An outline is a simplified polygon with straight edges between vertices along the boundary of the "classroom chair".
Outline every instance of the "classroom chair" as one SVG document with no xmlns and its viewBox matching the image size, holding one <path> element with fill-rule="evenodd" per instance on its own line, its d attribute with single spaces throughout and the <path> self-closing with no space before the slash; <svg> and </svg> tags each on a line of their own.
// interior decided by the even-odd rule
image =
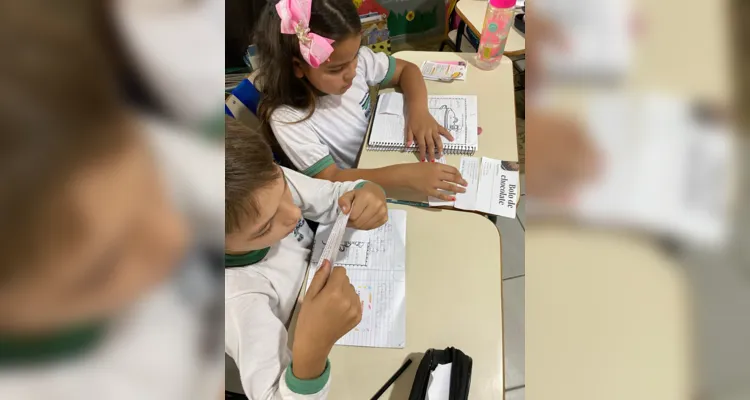
<svg viewBox="0 0 750 400">
<path fill-rule="evenodd" d="M 439 51 L 443 51 L 447 45 L 453 52 L 475 52 L 478 44 L 478 40 L 471 30 L 467 30 L 465 22 L 458 15 L 456 11 L 456 5 L 459 0 L 450 0 L 446 6 L 446 14 L 444 38 L 440 46 Z"/>
<path fill-rule="evenodd" d="M 252 81 L 254 74 L 250 74 L 247 78 L 243 79 L 231 92 L 227 98 L 225 104 L 225 114 L 245 124 L 252 127 L 260 127 L 260 121 L 257 117 L 257 111 L 261 98 L 261 94 Z"/>
<path fill-rule="evenodd" d="M 252 73 L 238 84 L 227 97 L 225 103 L 225 114 L 237 120 L 244 125 L 259 130 L 261 129 L 261 122 L 257 115 L 258 106 L 263 96 L 253 83 L 256 74 Z M 274 161 L 278 164 L 287 168 L 297 171 L 297 168 L 283 155 L 283 151 L 272 144 Z M 311 229 L 314 231 L 318 228 L 318 223 L 310 220 L 306 220 Z"/>
</svg>

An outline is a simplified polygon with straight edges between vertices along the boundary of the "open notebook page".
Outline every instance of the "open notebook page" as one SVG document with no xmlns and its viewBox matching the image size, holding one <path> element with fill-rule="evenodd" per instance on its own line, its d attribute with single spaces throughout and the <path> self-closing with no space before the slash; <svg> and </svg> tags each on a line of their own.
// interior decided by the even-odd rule
<svg viewBox="0 0 750 400">
<path fill-rule="evenodd" d="M 428 110 L 437 122 L 448 130 L 454 138 L 453 143 L 442 136 L 442 140 L 445 148 L 459 145 L 476 146 L 478 142 L 477 96 L 470 96 L 435 95 L 428 97 Z M 379 95 L 375 118 L 369 142 L 370 145 L 381 143 L 392 145 L 405 145 L 406 131 L 406 112 L 403 94 L 394 92 Z"/>
<path fill-rule="evenodd" d="M 406 307 L 405 301 L 406 219 L 406 210 L 389 210 L 389 221 L 381 227 L 368 231 L 363 231 L 347 228 L 335 259 L 334 265 L 345 267 L 351 282 L 359 294 L 363 309 L 362 321 L 351 331 L 340 339 L 336 344 L 354 346 L 400 348 L 405 347 Z M 311 261 L 312 270 L 317 269 L 321 253 L 331 232 L 332 225 L 322 225 L 317 229 Z M 313 274 L 309 274 L 307 285 L 309 287 Z"/>
</svg>

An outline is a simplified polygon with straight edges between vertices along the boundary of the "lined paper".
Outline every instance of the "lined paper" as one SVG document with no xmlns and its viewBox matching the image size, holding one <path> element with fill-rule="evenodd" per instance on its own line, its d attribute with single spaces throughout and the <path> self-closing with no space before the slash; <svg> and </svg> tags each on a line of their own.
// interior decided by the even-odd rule
<svg viewBox="0 0 750 400">
<path fill-rule="evenodd" d="M 338 258 L 335 265 L 345 267 L 351 282 L 360 297 L 363 309 L 363 320 L 351 331 L 340 339 L 336 344 L 341 345 L 371 347 L 404 348 L 405 344 L 406 310 L 405 296 L 406 224 L 406 210 L 389 210 L 389 221 L 379 228 L 368 231 L 359 231 L 347 227 L 342 244 L 342 258 Z M 331 225 L 318 227 L 313 249 L 312 266 L 318 267 L 323 246 L 331 232 Z M 346 243 L 365 242 L 365 262 L 361 263 L 360 246 L 355 250 Z M 314 274 L 309 274 L 308 288 Z M 357 261 L 350 264 L 344 264 L 340 261 L 353 261 Z"/>
</svg>

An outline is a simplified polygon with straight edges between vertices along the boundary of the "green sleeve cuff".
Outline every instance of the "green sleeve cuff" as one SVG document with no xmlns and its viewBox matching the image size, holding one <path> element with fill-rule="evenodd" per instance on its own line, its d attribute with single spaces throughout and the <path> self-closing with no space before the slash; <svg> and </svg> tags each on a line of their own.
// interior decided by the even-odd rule
<svg viewBox="0 0 750 400">
<path fill-rule="evenodd" d="M 334 160 L 330 154 L 323 158 L 318 161 L 314 164 L 303 171 L 303 174 L 310 177 L 314 177 L 328 167 L 334 164 Z"/>
<path fill-rule="evenodd" d="M 384 86 L 389 84 L 395 73 L 396 67 L 396 60 L 393 56 L 388 56 L 389 66 L 386 74 L 382 81 L 379 84 Z"/>
<path fill-rule="evenodd" d="M 326 365 L 322 374 L 316 378 L 308 380 L 303 380 L 295 377 L 292 371 L 292 367 L 293 361 L 288 367 L 285 376 L 285 380 L 288 388 L 294 393 L 304 395 L 311 395 L 320 392 L 328 382 L 330 374 L 330 361 L 326 359 Z"/>
<path fill-rule="evenodd" d="M 355 185 L 354 190 L 362 188 L 365 184 L 369 183 L 379 187 L 384 194 L 386 193 L 384 189 L 379 185 L 376 183 L 369 181 L 363 180 Z"/>
</svg>

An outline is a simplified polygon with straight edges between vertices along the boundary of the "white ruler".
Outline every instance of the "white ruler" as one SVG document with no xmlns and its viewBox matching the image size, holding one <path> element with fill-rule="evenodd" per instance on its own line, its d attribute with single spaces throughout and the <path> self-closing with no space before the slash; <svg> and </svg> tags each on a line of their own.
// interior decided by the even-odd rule
<svg viewBox="0 0 750 400">
<path fill-rule="evenodd" d="M 324 260 L 330 260 L 331 264 L 331 272 L 335 262 L 335 258 L 339 253 L 339 248 L 345 233 L 347 226 L 349 215 L 341 213 L 338 217 L 332 229 L 325 246 L 318 261 L 318 268 L 321 267 Z"/>
</svg>

